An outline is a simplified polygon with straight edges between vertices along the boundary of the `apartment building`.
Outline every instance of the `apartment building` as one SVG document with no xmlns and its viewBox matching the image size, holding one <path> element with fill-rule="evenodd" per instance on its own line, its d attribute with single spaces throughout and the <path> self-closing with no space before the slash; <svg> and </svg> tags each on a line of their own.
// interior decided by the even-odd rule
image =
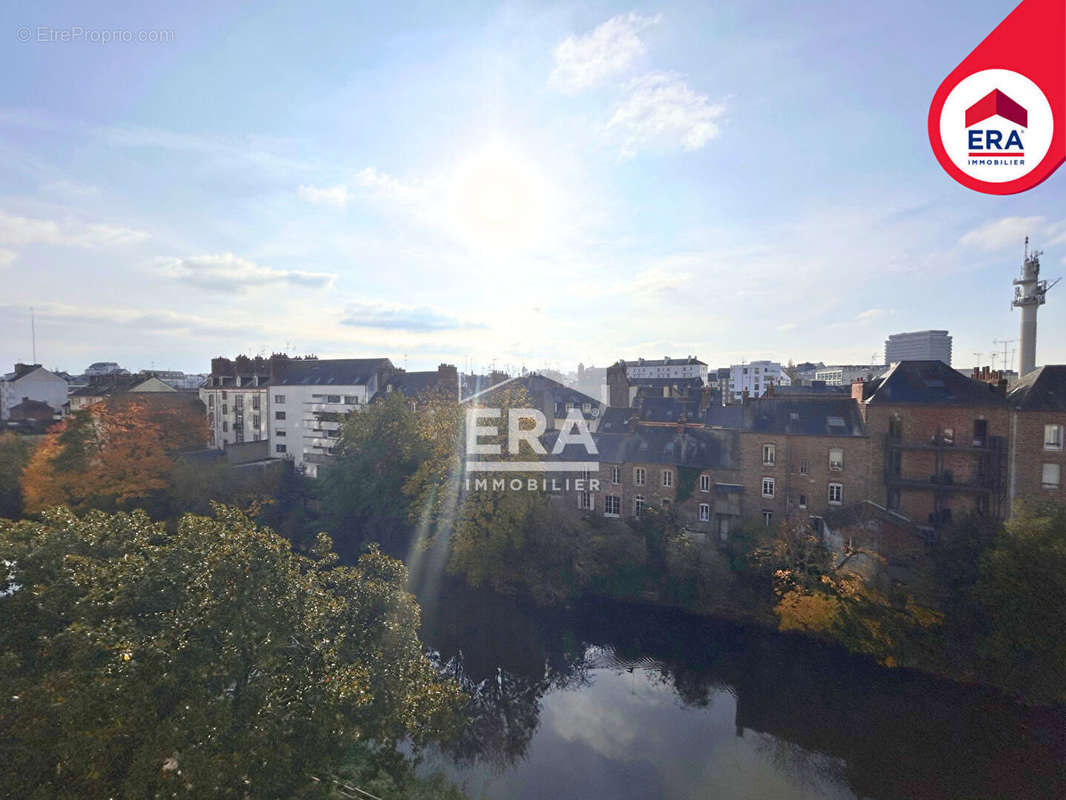
<svg viewBox="0 0 1066 800">
<path fill-rule="evenodd" d="M 745 396 L 755 398 L 761 397 L 770 386 L 791 386 L 791 380 L 780 363 L 766 360 L 761 360 L 743 364 L 731 365 L 728 385 L 725 396 L 735 402 L 741 401 Z"/>
<path fill-rule="evenodd" d="M 634 361 L 624 361 L 626 375 L 630 380 L 645 379 L 678 379 L 699 378 L 702 384 L 706 383 L 708 376 L 708 368 L 706 364 L 694 356 L 688 356 L 684 358 L 672 358 L 667 356 L 662 359 L 654 360 L 640 358 Z"/>
<path fill-rule="evenodd" d="M 885 342 L 885 364 L 890 365 L 897 362 L 908 360 L 917 361 L 921 360 L 940 361 L 950 366 L 952 359 L 952 338 L 946 330 L 926 330 L 891 334 Z"/>
<path fill-rule="evenodd" d="M 885 375 L 873 381 L 853 383 L 852 394 L 859 403 L 872 444 L 870 496 L 873 501 L 937 532 L 957 516 L 971 511 L 1003 518 L 1009 511 L 1007 486 L 1009 418 L 1005 388 L 965 377 L 942 361 L 906 361 L 894 364 Z"/>
<path fill-rule="evenodd" d="M 274 354 L 270 358 L 239 356 L 234 359 L 219 357 L 211 360 L 211 372 L 197 391 L 206 408 L 209 431 L 209 446 L 222 450 L 227 446 L 269 439 L 269 391 L 272 381 L 284 374 L 290 359 L 282 354 Z"/>
<path fill-rule="evenodd" d="M 388 358 L 346 359 L 306 359 L 289 359 L 282 377 L 275 376 L 269 387 L 269 422 L 270 456 L 291 459 L 298 470 L 311 477 L 317 477 L 321 465 L 329 463 L 334 454 L 342 423 L 347 414 L 365 407 L 380 391 L 384 391 L 387 381 L 397 371 Z"/>
<path fill-rule="evenodd" d="M 1048 365 L 1032 371 L 1023 377 L 1007 397 L 1010 419 L 1009 471 L 1008 497 L 1012 510 L 1016 502 L 1038 503 L 1047 501 L 1066 502 L 1063 480 L 1066 471 L 1066 365 Z"/>
</svg>

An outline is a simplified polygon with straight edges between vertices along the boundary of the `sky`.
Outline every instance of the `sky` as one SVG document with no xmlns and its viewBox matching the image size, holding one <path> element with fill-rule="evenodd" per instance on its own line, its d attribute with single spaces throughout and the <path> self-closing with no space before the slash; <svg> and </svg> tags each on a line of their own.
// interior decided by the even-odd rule
<svg viewBox="0 0 1066 800">
<path fill-rule="evenodd" d="M 116 361 L 126 367 L 209 372 L 209 358 L 280 351 L 329 357 L 388 357 L 413 371 L 451 362 L 463 370 L 604 366 L 620 358 L 697 355 L 713 367 L 757 359 L 859 363 L 882 359 L 884 338 L 894 332 L 945 327 L 954 337 L 954 367 L 990 364 L 995 341 L 1018 339 L 1018 313 L 1009 306 L 1026 234 L 1044 251 L 1042 278 L 1066 274 L 1066 169 L 1027 193 L 1004 197 L 979 194 L 956 184 L 936 163 L 925 132 L 929 104 L 939 83 L 1014 7 L 1010 2 L 856 4 L 851 2 L 545 3 L 379 2 L 8 4 L 0 16 L 0 246 L 0 373 L 32 358 L 31 307 L 35 318 L 37 361 L 78 374 L 93 361 Z M 1066 363 L 1066 286 L 1053 288 L 1039 316 L 1038 363 Z"/>
</svg>

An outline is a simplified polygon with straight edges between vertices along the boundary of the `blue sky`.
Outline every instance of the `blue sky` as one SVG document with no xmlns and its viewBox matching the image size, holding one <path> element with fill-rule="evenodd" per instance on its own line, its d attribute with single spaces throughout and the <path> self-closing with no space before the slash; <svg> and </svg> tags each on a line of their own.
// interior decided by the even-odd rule
<svg viewBox="0 0 1066 800">
<path fill-rule="evenodd" d="M 99 359 L 129 366 L 206 371 L 212 355 L 281 350 L 335 357 L 384 355 L 415 370 L 446 361 L 466 367 L 604 365 L 620 357 L 697 354 L 714 366 L 762 358 L 864 363 L 897 331 L 947 327 L 954 337 L 956 367 L 989 362 L 993 339 L 1016 339 L 1018 319 L 1008 306 L 1026 232 L 1044 249 L 1044 278 L 1066 273 L 1066 171 L 1023 195 L 994 198 L 956 185 L 936 164 L 926 137 L 927 108 L 938 83 L 1014 6 L 1003 2 L 862 4 L 846 3 L 250 3 L 194 2 L 147 9 L 142 3 L 6 5 L 0 16 L 0 174 L 0 365 L 30 359 L 29 307 L 36 307 L 38 360 L 74 372 Z M 1037 363 L 1066 362 L 1066 287 L 1058 287 L 1041 313 Z M 83 41 L 38 41 L 81 27 Z M 84 41 L 126 31 L 135 41 Z"/>
</svg>

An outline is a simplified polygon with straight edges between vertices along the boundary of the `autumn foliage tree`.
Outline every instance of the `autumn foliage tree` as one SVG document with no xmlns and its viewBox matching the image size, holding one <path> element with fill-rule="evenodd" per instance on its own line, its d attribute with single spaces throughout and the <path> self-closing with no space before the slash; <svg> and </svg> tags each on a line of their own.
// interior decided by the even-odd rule
<svg viewBox="0 0 1066 800">
<path fill-rule="evenodd" d="M 92 508 L 111 510 L 130 508 L 157 498 L 168 488 L 174 464 L 173 452 L 204 444 L 206 422 L 193 409 L 134 400 L 114 403 L 99 403 L 75 413 L 52 430 L 35 451 L 22 475 L 21 483 L 25 511 L 34 514 L 54 505 L 65 505 L 77 510 Z"/>
</svg>

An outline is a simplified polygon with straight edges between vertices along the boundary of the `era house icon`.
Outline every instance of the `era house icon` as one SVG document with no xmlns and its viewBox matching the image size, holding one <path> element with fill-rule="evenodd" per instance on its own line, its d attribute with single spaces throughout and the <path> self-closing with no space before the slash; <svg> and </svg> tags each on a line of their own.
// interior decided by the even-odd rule
<svg viewBox="0 0 1066 800">
<path fill-rule="evenodd" d="M 1001 152 L 1005 155 L 1021 156 L 1024 150 L 1020 131 L 1028 126 L 1028 111 L 997 88 L 968 108 L 965 112 L 965 122 L 968 138 L 968 146 L 971 156 L 989 153 Z M 977 128 L 973 127 L 986 122 L 995 117 L 1019 127 L 1004 129 L 994 123 Z"/>
</svg>

